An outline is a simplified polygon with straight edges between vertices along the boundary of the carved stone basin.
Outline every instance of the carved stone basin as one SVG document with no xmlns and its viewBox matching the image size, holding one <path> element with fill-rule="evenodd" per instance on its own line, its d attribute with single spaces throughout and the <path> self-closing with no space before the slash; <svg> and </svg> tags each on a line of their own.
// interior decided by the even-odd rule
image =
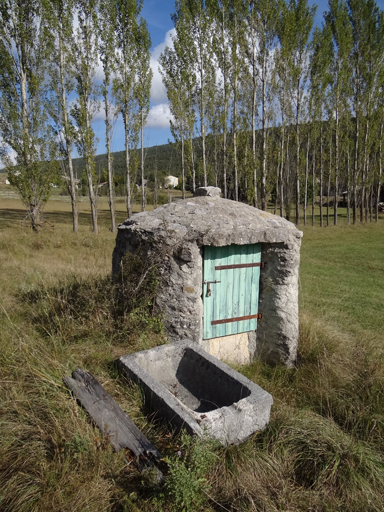
<svg viewBox="0 0 384 512">
<path fill-rule="evenodd" d="M 146 406 L 176 428 L 185 428 L 189 433 L 201 435 L 206 431 L 210 436 L 218 439 L 223 444 L 237 444 L 248 438 L 252 433 L 265 427 L 269 421 L 270 411 L 273 400 L 271 395 L 254 383 L 199 347 L 196 343 L 186 341 L 161 346 L 148 350 L 121 357 L 119 361 L 119 368 L 122 373 L 142 387 L 146 398 Z"/>
</svg>

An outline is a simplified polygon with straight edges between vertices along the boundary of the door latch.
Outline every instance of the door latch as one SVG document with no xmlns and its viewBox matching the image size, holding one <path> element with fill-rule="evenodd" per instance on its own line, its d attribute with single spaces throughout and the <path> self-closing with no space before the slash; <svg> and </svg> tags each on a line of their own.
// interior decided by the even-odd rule
<svg viewBox="0 0 384 512">
<path fill-rule="evenodd" d="M 221 281 L 216 280 L 214 281 L 203 281 L 203 284 L 207 284 L 207 288 L 206 297 L 210 297 L 211 295 L 211 291 L 210 284 L 222 283 L 221 282 Z"/>
</svg>

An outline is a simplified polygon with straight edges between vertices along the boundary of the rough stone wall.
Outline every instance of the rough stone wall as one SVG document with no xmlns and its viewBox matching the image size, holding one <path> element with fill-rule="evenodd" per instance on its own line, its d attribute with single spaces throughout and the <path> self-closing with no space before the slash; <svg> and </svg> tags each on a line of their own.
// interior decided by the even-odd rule
<svg viewBox="0 0 384 512">
<path fill-rule="evenodd" d="M 262 314 L 262 319 L 258 324 L 256 334 L 256 353 L 261 359 L 271 363 L 283 362 L 286 366 L 292 366 L 296 359 L 299 324 L 298 317 L 298 282 L 300 258 L 300 239 L 293 237 L 288 243 L 268 244 L 262 244 L 262 261 L 266 263 L 265 268 L 261 271 L 260 280 L 259 310 Z"/>
<path fill-rule="evenodd" d="M 161 254 L 161 264 L 158 265 L 161 278 L 161 282 L 156 299 L 155 304 L 162 314 L 165 330 L 170 341 L 176 341 L 184 339 L 189 339 L 198 343 L 202 335 L 202 326 L 203 306 L 201 298 L 202 292 L 202 269 L 203 263 L 201 250 L 196 243 L 173 237 L 170 232 L 166 237 L 160 229 L 152 231 L 133 229 L 119 230 L 118 238 L 113 255 L 112 264 L 112 274 L 119 274 L 122 257 L 128 252 L 135 253 L 140 247 L 145 249 L 147 257 L 151 257 L 151 253 L 156 253 L 157 258 Z"/>
<path fill-rule="evenodd" d="M 156 300 L 156 304 L 163 313 L 165 328 L 168 336 L 171 341 L 177 341 L 185 339 L 189 339 L 198 343 L 201 338 L 202 328 L 203 306 L 201 298 L 202 292 L 202 256 L 200 248 L 194 243 L 188 242 L 178 247 L 177 247 L 173 255 L 168 258 L 166 269 L 166 275 L 163 276 L 165 286 L 160 287 Z"/>
</svg>

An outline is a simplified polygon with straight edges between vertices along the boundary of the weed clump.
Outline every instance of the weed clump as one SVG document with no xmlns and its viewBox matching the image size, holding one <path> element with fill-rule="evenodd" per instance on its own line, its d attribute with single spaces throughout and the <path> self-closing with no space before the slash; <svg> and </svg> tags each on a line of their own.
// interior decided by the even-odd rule
<svg viewBox="0 0 384 512">
<path fill-rule="evenodd" d="M 145 249 L 141 248 L 136 254 L 127 253 L 122 260 L 120 273 L 116 276 L 97 277 L 93 279 L 72 276 L 57 285 L 47 287 L 42 283 L 26 291 L 20 290 L 19 299 L 29 306 L 32 321 L 43 335 L 59 336 L 67 343 L 78 343 L 97 339 L 100 344 L 128 343 L 137 349 L 137 342 L 145 340 L 144 348 L 157 345 L 163 341 L 163 329 L 160 312 L 155 308 L 156 293 L 160 280 L 157 260 L 145 258 Z"/>
<path fill-rule="evenodd" d="M 165 459 L 168 465 L 169 471 L 165 484 L 166 497 L 172 501 L 178 509 L 187 512 L 202 510 L 202 506 L 208 501 L 208 492 L 211 487 L 208 478 L 209 473 L 218 459 L 216 451 L 219 445 L 217 441 L 210 439 L 207 435 L 201 438 L 193 437 L 182 431 L 180 445 L 177 453 Z"/>
</svg>

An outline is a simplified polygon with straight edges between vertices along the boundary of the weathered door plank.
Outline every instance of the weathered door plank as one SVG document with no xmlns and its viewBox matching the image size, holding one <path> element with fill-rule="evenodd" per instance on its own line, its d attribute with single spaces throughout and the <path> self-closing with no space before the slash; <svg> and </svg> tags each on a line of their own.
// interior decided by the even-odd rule
<svg viewBox="0 0 384 512">
<path fill-rule="evenodd" d="M 72 378 L 68 377 L 64 377 L 63 381 L 70 389 L 73 392 L 74 396 L 88 413 L 100 429 L 108 438 L 113 448 L 118 452 L 127 447 L 134 455 L 137 459 L 137 463 L 140 470 L 149 464 L 152 459 L 160 461 L 161 455 L 136 426 L 128 416 L 91 373 L 81 369 L 77 369 L 72 374 Z"/>
</svg>

